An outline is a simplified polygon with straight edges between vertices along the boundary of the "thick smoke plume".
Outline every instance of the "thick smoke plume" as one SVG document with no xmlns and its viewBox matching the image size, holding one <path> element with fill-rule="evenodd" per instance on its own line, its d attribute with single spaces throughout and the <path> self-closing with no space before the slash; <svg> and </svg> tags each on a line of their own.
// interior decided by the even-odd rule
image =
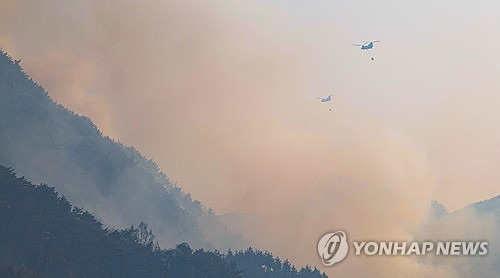
<svg viewBox="0 0 500 278">
<path fill-rule="evenodd" d="M 499 119 L 493 116 L 498 107 L 498 83 L 494 79 L 500 63 L 490 62 L 498 50 L 481 44 L 479 49 L 468 41 L 491 41 L 487 27 L 498 20 L 485 4 L 473 5 L 448 1 L 440 6 L 430 1 L 395 4 L 388 1 L 376 5 L 311 3 L 308 7 L 294 1 L 142 1 L 80 1 L 76 3 L 51 0 L 42 2 L 3 1 L 0 17 L 0 44 L 19 59 L 32 77 L 43 85 L 56 100 L 79 113 L 90 116 L 105 134 L 137 148 L 150 157 L 188 192 L 224 216 L 226 222 L 258 247 L 271 250 L 298 263 L 320 264 L 314 249 L 317 239 L 328 230 L 345 229 L 350 237 L 411 240 L 426 218 L 430 199 L 435 198 L 454 208 L 497 194 L 494 163 L 498 153 Z M 413 260 L 382 258 L 355 263 L 347 261 L 332 270 L 332 274 L 363 273 L 431 276 L 456 275 L 449 267 L 431 265 Z M 376 63 L 371 64 L 349 44 L 365 38 L 383 40 L 383 48 L 378 50 Z M 313 98 L 334 92 L 332 113 Z M 468 52 L 461 60 L 470 62 L 471 67 L 462 67 L 455 59 Z M 461 10 L 469 10 L 472 16 L 458 17 Z M 450 44 L 461 48 L 450 52 Z"/>
</svg>

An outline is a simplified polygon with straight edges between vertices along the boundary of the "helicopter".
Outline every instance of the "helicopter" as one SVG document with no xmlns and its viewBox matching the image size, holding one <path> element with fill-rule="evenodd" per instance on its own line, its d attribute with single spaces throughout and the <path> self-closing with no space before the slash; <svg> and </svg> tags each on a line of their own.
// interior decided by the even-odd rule
<svg viewBox="0 0 500 278">
<path fill-rule="evenodd" d="M 321 103 L 327 103 L 332 101 L 332 94 L 326 97 L 316 97 L 316 99 L 319 99 Z M 331 106 L 329 109 L 330 113 L 332 111 Z"/>
<path fill-rule="evenodd" d="M 322 98 L 324 97 L 316 97 L 316 99 L 318 99 L 323 103 L 328 102 L 332 100 L 332 95 L 329 95 L 329 96 Z"/>
<path fill-rule="evenodd" d="M 373 49 L 375 43 L 381 42 L 377 40 L 374 41 L 363 41 L 363 44 L 352 44 L 352 46 L 355 46 L 360 47 L 361 50 L 365 50 L 369 52 L 369 50 Z M 374 57 L 371 57 L 371 60 L 374 61 Z"/>
</svg>

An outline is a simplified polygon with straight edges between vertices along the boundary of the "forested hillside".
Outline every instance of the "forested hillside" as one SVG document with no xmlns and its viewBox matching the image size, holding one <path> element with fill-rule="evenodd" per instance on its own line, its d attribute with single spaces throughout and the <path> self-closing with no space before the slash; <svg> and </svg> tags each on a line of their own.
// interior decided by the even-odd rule
<svg viewBox="0 0 500 278">
<path fill-rule="evenodd" d="M 179 244 L 173 249 L 164 250 L 159 247 L 152 232 L 145 223 L 140 223 L 137 228 L 132 227 L 121 230 L 111 230 L 106 228 L 91 214 L 70 204 L 63 196 L 59 196 L 52 187 L 45 185 L 34 186 L 23 178 L 17 178 L 12 169 L 0 166 L 0 232 L 0 274 L 15 277 L 204 277 L 326 277 L 318 271 L 307 267 L 297 271 L 293 265 L 274 257 L 270 254 L 252 250 L 232 252 L 226 255 L 216 251 L 194 250 L 186 243 Z"/>
<path fill-rule="evenodd" d="M 187 242 L 195 247 L 216 248 L 223 250 L 245 246 L 241 238 L 227 230 L 219 221 L 215 215 L 170 182 L 167 176 L 160 171 L 154 162 L 145 158 L 132 147 L 126 147 L 101 134 L 89 118 L 77 115 L 52 100 L 40 85 L 31 80 L 21 67 L 19 61 L 12 60 L 5 52 L 0 52 L 0 164 L 13 168 L 34 183 L 47 183 L 52 185 L 72 203 L 89 211 L 108 227 L 125 228 L 142 221 L 149 223 L 157 235 L 160 245 L 164 247 L 172 247 L 179 242 Z"/>
<path fill-rule="evenodd" d="M 5 53 L 0 52 L 0 164 L 15 168 L 18 173 L 37 184 L 51 184 L 34 186 L 23 178 L 16 178 L 11 168 L 0 167 L 0 259 L 0 276 L 23 277 L 117 277 L 324 277 L 318 270 L 307 267 L 298 269 L 268 253 L 250 249 L 222 254 L 217 251 L 206 251 L 200 248 L 226 250 L 230 248 L 237 249 L 248 245 L 222 225 L 216 215 L 173 184 L 154 162 L 145 158 L 132 147 L 126 147 L 103 135 L 89 118 L 77 115 L 52 100 L 40 85 L 31 80 L 20 66 L 20 61 L 15 61 Z"/>
<path fill-rule="evenodd" d="M 0 263 L 18 267 L 48 277 L 217 277 L 240 277 L 235 263 L 225 261 L 225 256 L 217 252 L 198 250 L 193 250 L 185 243 L 177 245 L 176 249 L 164 250 L 159 248 L 146 224 L 141 223 L 137 228 L 132 227 L 124 230 L 108 230 L 89 213 L 72 205 L 63 197 L 54 192 L 54 188 L 44 185 L 34 186 L 23 178 L 17 178 L 11 169 L 0 167 L 0 228 Z"/>
</svg>

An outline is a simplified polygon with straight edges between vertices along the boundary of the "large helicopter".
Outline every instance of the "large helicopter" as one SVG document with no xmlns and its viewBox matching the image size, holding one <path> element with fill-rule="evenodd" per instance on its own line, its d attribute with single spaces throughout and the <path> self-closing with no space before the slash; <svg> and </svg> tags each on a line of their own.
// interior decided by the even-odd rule
<svg viewBox="0 0 500 278">
<path fill-rule="evenodd" d="M 375 43 L 381 42 L 377 40 L 374 41 L 363 41 L 363 44 L 351 44 L 354 46 L 360 47 L 361 50 L 364 50 L 369 52 L 374 47 Z M 369 58 L 373 61 L 374 61 L 374 57 Z"/>
<path fill-rule="evenodd" d="M 316 99 L 319 99 L 321 103 L 325 103 L 332 102 L 332 94 L 326 97 L 316 97 Z M 329 111 L 332 111 L 331 107 L 330 106 Z"/>
</svg>

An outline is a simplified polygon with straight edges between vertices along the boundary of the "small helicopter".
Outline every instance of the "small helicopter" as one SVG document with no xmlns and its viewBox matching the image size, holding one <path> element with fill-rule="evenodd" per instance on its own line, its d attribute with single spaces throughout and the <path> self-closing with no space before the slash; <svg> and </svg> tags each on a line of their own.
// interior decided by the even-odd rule
<svg viewBox="0 0 500 278">
<path fill-rule="evenodd" d="M 316 97 L 316 99 L 318 99 L 323 103 L 328 102 L 332 100 L 332 95 L 330 95 L 328 96 L 323 98 L 321 97 Z"/>
<path fill-rule="evenodd" d="M 370 49 L 373 49 L 375 43 L 381 42 L 377 40 L 374 41 L 372 41 L 366 42 L 368 41 L 363 41 L 363 44 L 352 44 L 352 46 L 355 46 L 360 47 L 361 50 L 365 50 L 369 52 Z M 374 61 L 374 57 L 371 57 L 371 60 Z"/>
<path fill-rule="evenodd" d="M 326 97 L 316 97 L 316 99 L 319 99 L 321 103 L 325 103 L 333 101 L 332 100 L 332 94 Z M 332 111 L 330 107 L 329 110 L 330 111 Z"/>
</svg>

